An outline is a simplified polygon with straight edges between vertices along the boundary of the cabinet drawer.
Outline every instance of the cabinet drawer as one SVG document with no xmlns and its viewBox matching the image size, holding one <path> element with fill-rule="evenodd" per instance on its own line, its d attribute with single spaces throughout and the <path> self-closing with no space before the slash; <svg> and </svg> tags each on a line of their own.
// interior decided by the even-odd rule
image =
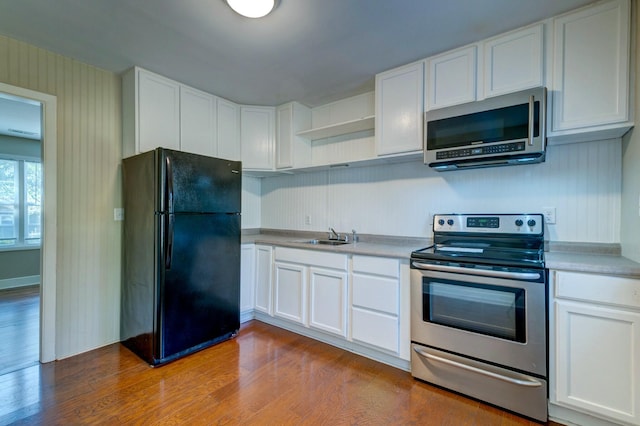
<svg viewBox="0 0 640 426">
<path fill-rule="evenodd" d="M 366 256 L 353 255 L 353 272 L 362 272 L 366 274 L 381 275 L 395 278 L 399 277 L 399 263 L 398 259 L 394 259 Z"/>
<path fill-rule="evenodd" d="M 383 312 L 394 315 L 398 315 L 398 280 L 394 279 L 364 275 L 354 273 L 352 287 L 353 287 L 352 304 L 358 306 Z"/>
<path fill-rule="evenodd" d="M 594 302 L 598 303 L 615 305 L 638 309 L 640 308 L 640 280 L 630 278 L 599 275 L 560 271 L 556 271 L 555 276 L 556 280 L 555 297 Z"/>
<path fill-rule="evenodd" d="M 375 346 L 398 353 L 398 318 L 387 315 L 381 313 L 364 310 L 354 307 L 352 310 L 352 339 Z"/>
<path fill-rule="evenodd" d="M 347 255 L 335 253 L 287 248 L 288 247 L 275 247 L 275 260 L 321 267 L 340 270 L 347 270 Z"/>
</svg>

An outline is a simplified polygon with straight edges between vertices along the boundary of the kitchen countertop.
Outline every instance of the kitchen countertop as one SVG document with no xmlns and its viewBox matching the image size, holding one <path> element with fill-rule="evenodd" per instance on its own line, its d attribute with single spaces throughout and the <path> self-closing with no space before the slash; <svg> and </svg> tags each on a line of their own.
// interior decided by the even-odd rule
<svg viewBox="0 0 640 426">
<path fill-rule="evenodd" d="M 433 240 L 426 238 L 393 237 L 369 235 L 361 235 L 359 242 L 336 246 L 328 245 L 311 244 L 306 241 L 313 239 L 326 239 L 328 234 L 315 232 L 299 231 L 264 230 L 243 230 L 242 244 L 262 244 L 303 249 L 327 251 L 336 253 L 370 255 L 408 260 L 412 251 L 431 245 Z M 612 249 L 612 244 L 571 244 L 567 246 L 560 243 L 553 243 L 545 253 L 545 261 L 547 269 L 552 269 L 579 272 L 626 276 L 640 279 L 640 264 L 617 254 L 620 250 Z"/>
<path fill-rule="evenodd" d="M 313 250 L 329 251 L 335 253 L 368 255 L 408 260 L 412 251 L 431 245 L 433 241 L 429 239 L 386 237 L 364 235 L 360 236 L 360 241 L 336 246 L 331 245 L 311 244 L 307 241 L 314 239 L 327 239 L 327 233 L 320 233 L 281 231 L 264 231 L 257 234 L 242 234 L 242 244 L 252 243 Z"/>
</svg>

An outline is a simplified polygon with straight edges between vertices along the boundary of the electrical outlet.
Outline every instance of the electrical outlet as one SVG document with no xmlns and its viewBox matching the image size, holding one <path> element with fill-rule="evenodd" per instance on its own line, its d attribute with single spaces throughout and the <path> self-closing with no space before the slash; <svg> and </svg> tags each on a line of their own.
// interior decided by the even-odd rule
<svg viewBox="0 0 640 426">
<path fill-rule="evenodd" d="M 124 219 L 124 208 L 114 208 L 114 221 L 123 221 Z"/>
<path fill-rule="evenodd" d="M 542 210 L 542 214 L 544 215 L 545 223 L 548 224 L 555 224 L 556 222 L 556 208 L 554 207 L 543 207 Z"/>
<path fill-rule="evenodd" d="M 305 225 L 311 225 L 311 216 L 309 215 L 305 215 Z"/>
</svg>

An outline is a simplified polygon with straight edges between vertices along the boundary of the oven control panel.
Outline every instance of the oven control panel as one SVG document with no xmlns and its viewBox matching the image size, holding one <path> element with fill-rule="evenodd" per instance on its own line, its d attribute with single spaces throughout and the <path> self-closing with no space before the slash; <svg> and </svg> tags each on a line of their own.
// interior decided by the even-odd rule
<svg viewBox="0 0 640 426">
<path fill-rule="evenodd" d="M 542 214 L 435 214 L 433 225 L 434 232 L 454 232 L 477 233 L 498 233 L 515 234 L 542 235 L 543 231 L 544 219 Z"/>
</svg>

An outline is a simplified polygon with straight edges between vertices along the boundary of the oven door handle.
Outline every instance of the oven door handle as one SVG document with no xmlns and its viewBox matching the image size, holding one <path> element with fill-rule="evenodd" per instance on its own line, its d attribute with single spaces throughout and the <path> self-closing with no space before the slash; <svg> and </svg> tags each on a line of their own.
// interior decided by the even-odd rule
<svg viewBox="0 0 640 426">
<path fill-rule="evenodd" d="M 445 272 L 458 273 L 470 275 L 476 275 L 490 277 L 521 280 L 537 280 L 541 278 L 540 273 L 534 272 L 518 272 L 500 271 L 480 269 L 441 265 L 437 265 L 414 261 L 412 264 L 415 268 L 425 270 L 441 272 Z"/>
<path fill-rule="evenodd" d="M 425 352 L 414 346 L 414 351 L 420 355 L 430 360 L 438 362 L 483 375 L 503 381 L 521 386 L 530 387 L 538 387 L 542 386 L 542 383 L 532 378 L 529 380 L 524 380 L 506 376 L 472 366 L 431 354 Z"/>
</svg>

